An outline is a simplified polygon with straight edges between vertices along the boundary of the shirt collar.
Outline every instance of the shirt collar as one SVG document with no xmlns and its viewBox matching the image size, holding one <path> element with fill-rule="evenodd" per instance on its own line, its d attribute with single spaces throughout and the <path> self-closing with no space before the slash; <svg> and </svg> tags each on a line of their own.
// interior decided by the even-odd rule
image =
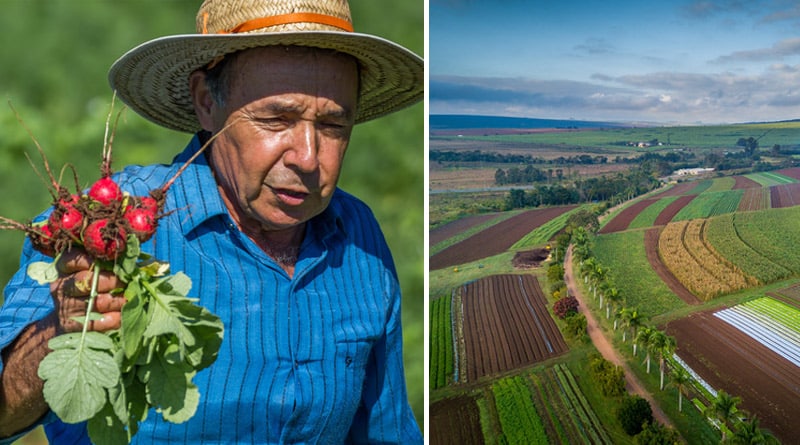
<svg viewBox="0 0 800 445">
<path fill-rule="evenodd" d="M 219 193 L 214 176 L 205 156 L 199 156 L 192 163 L 174 183 L 172 189 L 173 193 L 168 194 L 168 203 L 172 204 L 169 208 L 176 209 L 179 216 L 184 236 L 189 233 L 210 218 L 223 215 L 227 217 L 228 213 Z M 175 171 L 179 168 L 202 147 L 200 140 L 197 133 L 191 140 L 183 152 L 176 156 L 173 161 Z"/>
</svg>

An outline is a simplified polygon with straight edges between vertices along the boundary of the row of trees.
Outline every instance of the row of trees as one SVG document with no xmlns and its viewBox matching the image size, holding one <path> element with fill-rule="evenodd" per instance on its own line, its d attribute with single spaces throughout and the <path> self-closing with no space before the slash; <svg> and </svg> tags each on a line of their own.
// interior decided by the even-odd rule
<svg viewBox="0 0 800 445">
<path fill-rule="evenodd" d="M 579 179 L 569 184 L 558 183 L 554 184 L 541 184 L 528 190 L 516 189 L 510 189 L 504 204 L 505 210 L 511 210 L 516 208 L 576 204 L 588 202 L 606 202 L 612 205 L 628 200 L 652 190 L 660 185 L 659 180 L 648 171 L 639 168 L 635 168 L 625 173 L 621 172 L 613 175 Z"/>
<path fill-rule="evenodd" d="M 481 150 L 461 151 L 431 150 L 429 154 L 430 161 L 439 163 L 450 162 L 475 162 L 505 164 L 551 164 L 564 166 L 567 165 L 581 165 L 604 164 L 608 162 L 608 157 L 600 155 L 592 156 L 587 154 L 583 154 L 575 156 L 560 156 L 554 159 L 549 159 L 527 155 L 510 153 L 510 154 L 491 151 L 479 151 Z"/>
<path fill-rule="evenodd" d="M 657 360 L 660 377 L 659 388 L 674 387 L 678 393 L 678 410 L 682 413 L 683 397 L 687 396 L 694 383 L 691 374 L 684 368 L 671 359 L 677 347 L 675 338 L 656 328 L 647 324 L 644 316 L 636 308 L 624 307 L 625 300 L 609 275 L 609 270 L 601 265 L 592 255 L 590 232 L 582 228 L 576 228 L 570 238 L 574 256 L 579 265 L 580 274 L 601 311 L 605 308 L 604 314 L 607 320 L 614 314 L 613 325 L 614 331 L 621 329 L 623 344 L 631 340 L 633 357 L 638 357 L 644 352 L 643 364 L 648 374 L 651 370 L 651 364 Z M 779 443 L 770 433 L 760 428 L 758 419 L 739 409 L 740 399 L 720 390 L 715 397 L 710 401 L 703 414 L 716 421 L 722 433 L 722 443 Z M 671 434 L 668 432 L 650 428 L 647 434 Z"/>
</svg>

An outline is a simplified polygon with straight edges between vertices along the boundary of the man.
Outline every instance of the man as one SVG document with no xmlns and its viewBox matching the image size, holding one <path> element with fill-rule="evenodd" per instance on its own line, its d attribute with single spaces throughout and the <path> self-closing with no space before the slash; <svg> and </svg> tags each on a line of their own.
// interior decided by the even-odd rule
<svg viewBox="0 0 800 445">
<path fill-rule="evenodd" d="M 225 337 L 216 363 L 194 377 L 202 396 L 196 413 L 186 424 L 170 424 L 151 412 L 133 440 L 142 443 L 421 443 L 421 435 L 408 405 L 403 373 L 399 289 L 391 255 L 367 206 L 336 187 L 353 125 L 393 112 L 421 99 L 423 62 L 410 51 L 382 39 L 353 32 L 345 0 L 242 1 L 206 0 L 197 14 L 198 35 L 171 36 L 150 41 L 128 52 L 110 68 L 111 85 L 131 108 L 162 126 L 197 134 L 172 166 L 128 167 L 114 178 L 131 194 L 142 195 L 160 186 L 214 134 L 215 138 L 205 156 L 197 159 L 177 180 L 166 197 L 168 214 L 143 249 L 193 278 L 192 296 L 224 321 Z M 71 317 L 85 312 L 86 278 L 92 259 L 75 249 L 59 262 L 60 278 L 46 289 L 26 277 L 24 264 L 43 259 L 25 242 L 23 266 L 8 285 L 0 319 L 3 365 L 0 381 L 0 437 L 12 437 L 42 422 L 52 444 L 89 443 L 84 424 L 65 424 L 48 411 L 36 371 L 50 337 L 79 328 Z M 118 328 L 123 299 L 110 293 L 122 283 L 107 272 L 99 282 L 96 310 L 104 316 L 90 325 L 99 332 Z"/>
</svg>

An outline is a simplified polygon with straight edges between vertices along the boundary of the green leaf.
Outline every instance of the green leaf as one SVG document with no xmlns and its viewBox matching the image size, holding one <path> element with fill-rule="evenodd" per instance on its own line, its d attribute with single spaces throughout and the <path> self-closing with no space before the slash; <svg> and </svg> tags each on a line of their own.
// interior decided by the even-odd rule
<svg viewBox="0 0 800 445">
<path fill-rule="evenodd" d="M 199 402 L 199 390 L 191 381 L 195 374 L 191 366 L 178 359 L 178 353 L 176 344 L 169 344 L 163 354 L 156 354 L 149 364 L 140 368 L 140 378 L 146 383 L 147 395 L 150 404 L 158 408 L 165 420 L 175 423 L 183 423 L 193 416 Z"/>
<path fill-rule="evenodd" d="M 30 264 L 27 269 L 27 273 L 30 278 L 36 280 L 41 285 L 47 284 L 55 281 L 58 277 L 58 271 L 56 270 L 55 261 L 53 262 L 35 262 Z"/>
<path fill-rule="evenodd" d="M 173 295 L 182 296 L 186 297 L 191 289 L 192 285 L 191 279 L 187 275 L 182 272 L 178 272 L 168 276 L 160 280 L 155 284 L 163 293 Z"/>
<path fill-rule="evenodd" d="M 121 311 L 121 331 L 122 347 L 127 358 L 133 359 L 140 352 L 143 335 L 146 329 L 148 320 L 144 308 L 144 304 L 143 289 L 138 281 L 134 281 L 128 284 L 125 294 L 126 302 Z"/>
<path fill-rule="evenodd" d="M 114 341 L 106 335 L 95 331 L 88 331 L 84 339 L 84 346 L 92 349 L 109 351 L 115 348 Z M 80 346 L 82 332 L 74 332 L 57 336 L 51 339 L 48 343 L 48 347 L 53 350 L 65 349 L 69 348 L 76 349 Z"/>
<path fill-rule="evenodd" d="M 43 390 L 44 397 L 51 409 L 66 423 L 76 423 L 90 419 L 100 411 L 106 403 L 106 388 L 110 388 L 118 382 L 120 375 L 113 357 L 109 352 L 85 347 L 56 349 L 47 355 L 40 364 L 38 374 L 45 382 Z"/>
<path fill-rule="evenodd" d="M 126 425 L 119 419 L 111 405 L 107 403 L 96 415 L 88 420 L 87 425 L 88 434 L 91 440 L 94 445 L 116 445 L 129 443 L 128 431 L 126 429 Z"/>
</svg>

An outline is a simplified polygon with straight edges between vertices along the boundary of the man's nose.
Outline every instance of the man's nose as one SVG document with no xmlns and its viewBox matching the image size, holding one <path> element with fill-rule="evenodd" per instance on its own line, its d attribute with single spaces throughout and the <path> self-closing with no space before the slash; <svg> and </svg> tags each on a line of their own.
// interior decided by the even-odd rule
<svg viewBox="0 0 800 445">
<path fill-rule="evenodd" d="M 318 167 L 318 137 L 316 128 L 313 122 L 301 121 L 295 127 L 291 146 L 284 155 L 284 162 L 287 166 L 291 166 L 303 172 L 314 172 Z"/>
</svg>

